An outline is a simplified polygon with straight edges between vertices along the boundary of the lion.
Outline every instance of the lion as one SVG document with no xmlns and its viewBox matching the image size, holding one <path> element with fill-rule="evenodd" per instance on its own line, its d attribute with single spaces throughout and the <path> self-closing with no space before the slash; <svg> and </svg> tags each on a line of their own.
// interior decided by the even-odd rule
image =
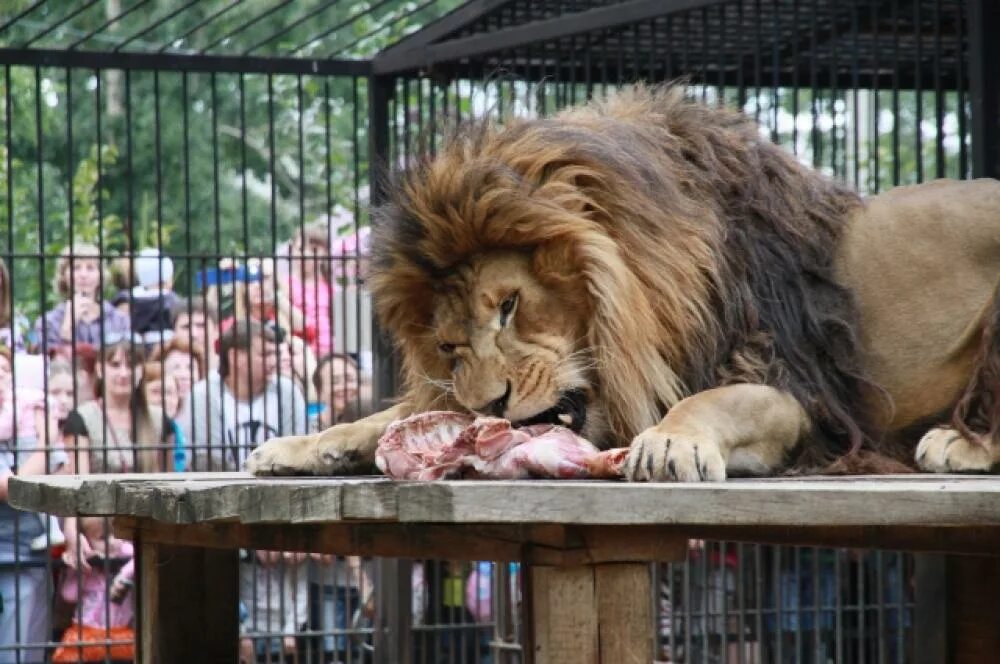
<svg viewBox="0 0 1000 664">
<path fill-rule="evenodd" d="M 762 136 L 755 122 L 736 112 L 690 101 L 680 86 L 633 87 L 543 119 L 516 120 L 501 127 L 485 122 L 459 132 L 442 151 L 404 174 L 374 222 L 371 285 L 380 323 L 394 337 L 402 361 L 403 395 L 386 411 L 314 435 L 273 439 L 252 452 L 247 468 L 257 474 L 345 474 L 371 468 L 379 436 L 394 419 L 436 408 L 508 418 L 515 423 L 563 422 L 601 447 L 629 446 L 625 476 L 640 481 L 719 481 L 731 477 L 827 468 L 868 453 L 890 459 L 906 453 L 911 464 L 928 471 L 989 471 L 1000 456 L 997 434 L 1000 423 L 1000 319 L 997 284 L 1000 267 L 1000 181 L 943 181 L 900 187 L 868 199 L 805 166 Z"/>
</svg>

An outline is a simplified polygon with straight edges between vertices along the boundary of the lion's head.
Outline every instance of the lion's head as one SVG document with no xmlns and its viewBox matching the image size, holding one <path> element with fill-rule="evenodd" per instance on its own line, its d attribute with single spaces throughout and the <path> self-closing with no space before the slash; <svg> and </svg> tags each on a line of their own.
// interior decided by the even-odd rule
<svg viewBox="0 0 1000 664">
<path fill-rule="evenodd" d="M 825 428 L 857 445 L 863 434 L 852 410 L 860 378 L 854 368 L 853 308 L 850 298 L 830 278 L 831 247 L 847 214 L 858 201 L 853 193 L 806 169 L 760 136 L 756 126 L 738 114 L 686 101 L 681 88 L 635 89 L 544 119 L 509 122 L 503 129 L 485 122 L 461 131 L 438 155 L 411 169 L 392 190 L 392 202 L 379 211 L 373 241 L 374 262 L 371 283 L 380 320 L 395 338 L 404 360 L 405 398 L 415 409 L 462 408 L 521 421 L 567 421 L 598 443 L 627 444 L 635 434 L 659 421 L 672 404 L 690 393 L 728 382 L 763 382 L 790 389 Z"/>
</svg>

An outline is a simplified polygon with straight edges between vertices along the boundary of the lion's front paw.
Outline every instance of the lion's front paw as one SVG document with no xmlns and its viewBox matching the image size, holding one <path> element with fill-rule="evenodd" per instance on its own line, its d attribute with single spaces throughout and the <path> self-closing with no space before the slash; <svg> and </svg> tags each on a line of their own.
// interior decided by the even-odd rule
<svg viewBox="0 0 1000 664">
<path fill-rule="evenodd" d="M 625 478 L 635 481 L 681 481 L 686 482 L 709 481 L 723 481 L 726 477 L 725 463 L 720 448 L 716 442 L 687 435 L 674 434 L 659 426 L 654 426 L 641 433 L 632 441 L 625 466 Z"/>
<path fill-rule="evenodd" d="M 925 471 L 942 473 L 957 472 L 990 472 L 996 461 L 996 455 L 990 446 L 970 441 L 954 429 L 941 427 L 932 429 L 925 434 L 918 445 L 916 453 L 916 461 L 919 467 Z"/>
<path fill-rule="evenodd" d="M 253 451 L 246 462 L 246 469 L 257 476 L 278 475 L 338 475 L 370 472 L 374 461 L 374 442 L 369 431 L 351 424 L 336 426 L 316 435 L 277 438 L 266 442 Z"/>
</svg>

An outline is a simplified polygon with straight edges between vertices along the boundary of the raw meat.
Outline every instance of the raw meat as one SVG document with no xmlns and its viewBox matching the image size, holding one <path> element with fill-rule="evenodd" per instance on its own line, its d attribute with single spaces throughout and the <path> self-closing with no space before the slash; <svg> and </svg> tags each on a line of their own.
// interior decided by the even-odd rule
<svg viewBox="0 0 1000 664">
<path fill-rule="evenodd" d="M 602 453 L 591 443 L 564 427 L 546 424 L 514 428 L 508 420 L 487 417 L 477 418 L 465 414 L 443 411 L 432 411 L 394 422 L 380 439 L 376 457 L 377 466 L 391 478 L 429 480 L 447 478 L 473 478 L 516 479 L 534 477 L 575 479 L 591 477 L 621 477 L 620 469 L 626 450 L 610 450 Z"/>
</svg>

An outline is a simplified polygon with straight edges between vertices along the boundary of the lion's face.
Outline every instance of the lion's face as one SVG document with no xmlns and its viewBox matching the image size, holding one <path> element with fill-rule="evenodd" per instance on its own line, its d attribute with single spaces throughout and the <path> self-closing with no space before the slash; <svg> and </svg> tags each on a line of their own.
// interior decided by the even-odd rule
<svg viewBox="0 0 1000 664">
<path fill-rule="evenodd" d="M 586 337 L 586 307 L 577 299 L 547 286 L 534 274 L 532 257 L 526 253 L 496 252 L 475 258 L 457 269 L 442 284 L 433 304 L 434 338 L 442 362 L 450 369 L 454 399 L 474 413 L 507 418 L 518 424 L 544 422 L 561 423 L 586 433 L 596 433 L 595 425 L 604 419 L 596 410 L 594 361 L 583 342 Z"/>
</svg>

